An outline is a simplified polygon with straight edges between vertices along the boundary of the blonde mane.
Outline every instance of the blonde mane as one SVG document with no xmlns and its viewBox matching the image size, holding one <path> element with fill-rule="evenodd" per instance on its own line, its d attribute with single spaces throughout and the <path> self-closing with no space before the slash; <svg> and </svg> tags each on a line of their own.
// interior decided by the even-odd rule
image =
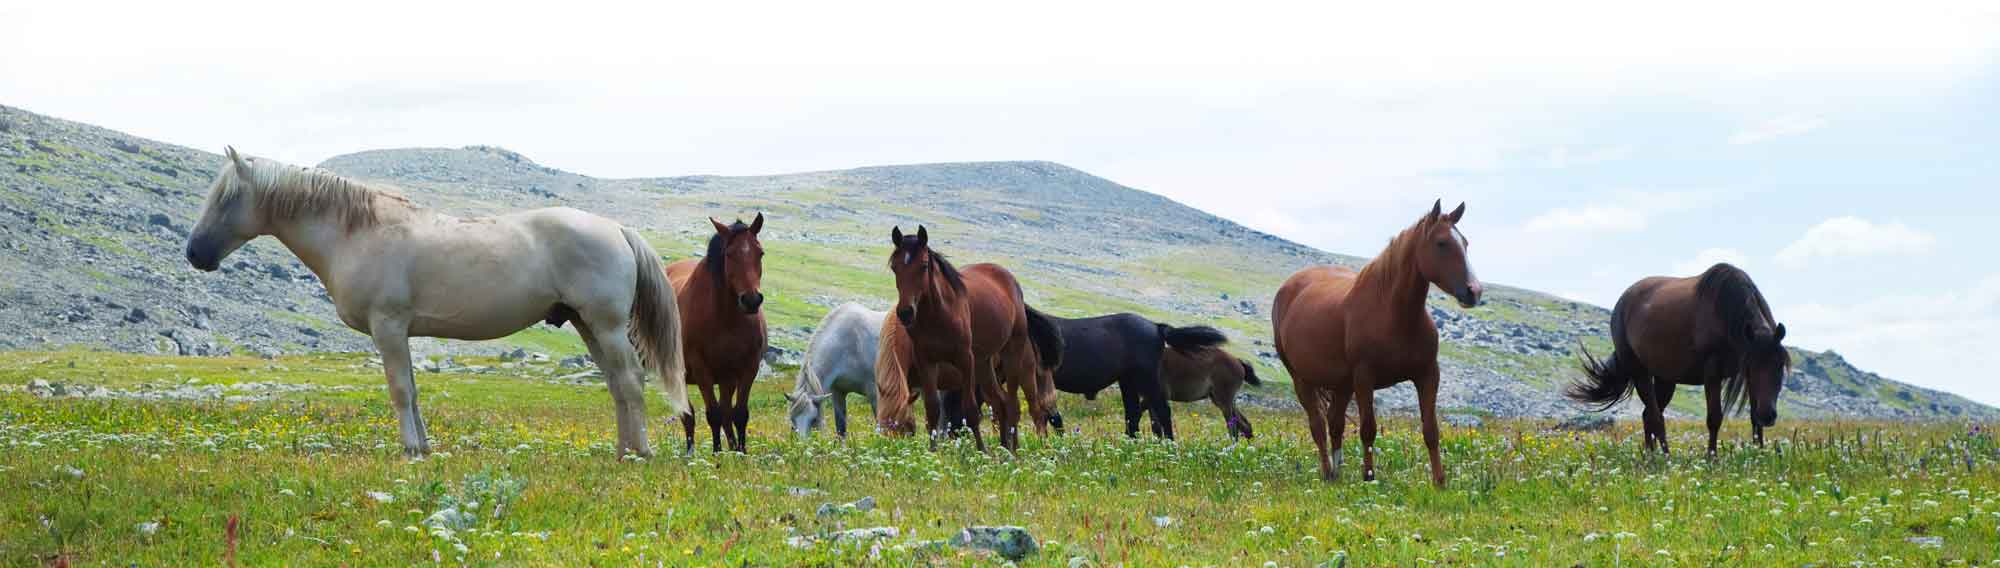
<svg viewBox="0 0 2000 568">
<path fill-rule="evenodd" d="M 342 223 L 347 232 L 376 225 L 381 221 L 379 207 L 383 201 L 409 206 L 414 206 L 408 199 L 396 193 L 342 177 L 327 170 L 294 166 L 266 159 L 246 159 L 239 165 L 229 166 L 235 182 L 221 184 L 212 200 L 227 201 L 235 198 L 244 191 L 255 191 L 255 205 L 267 220 L 294 220 L 317 215 L 332 215 Z"/>
</svg>

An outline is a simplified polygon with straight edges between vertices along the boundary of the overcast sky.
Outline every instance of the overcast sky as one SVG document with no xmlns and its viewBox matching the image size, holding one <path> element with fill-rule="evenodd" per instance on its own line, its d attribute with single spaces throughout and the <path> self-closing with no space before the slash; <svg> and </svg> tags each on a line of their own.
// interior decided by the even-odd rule
<svg viewBox="0 0 2000 568">
<path fill-rule="evenodd" d="M 217 152 L 225 145 L 305 165 L 359 149 L 500 144 L 550 166 L 602 177 L 773 173 L 912 162 L 1036 159 L 1057 161 L 1327 250 L 1370 256 L 1436 198 L 1469 202 L 1464 228 L 1481 277 L 1609 306 L 1628 283 L 1650 274 L 1690 274 L 1719 259 L 1739 263 L 1756 277 L 1799 347 L 1837 350 L 1864 369 L 2000 405 L 2000 380 L 1986 370 L 2000 341 L 2000 269 L 1993 235 L 2000 192 L 2000 13 L 1996 4 L 1870 4 L 1895 11 L 1842 11 L 1822 3 L 1630 6 L 1606 2 L 1425 12 L 1217 3 L 1181 8 L 1162 3 L 703 3 L 699 6 L 392 2 L 314 3 L 310 8 L 170 2 L 129 5 L 81 1 L 0 4 L 0 103 Z"/>
</svg>

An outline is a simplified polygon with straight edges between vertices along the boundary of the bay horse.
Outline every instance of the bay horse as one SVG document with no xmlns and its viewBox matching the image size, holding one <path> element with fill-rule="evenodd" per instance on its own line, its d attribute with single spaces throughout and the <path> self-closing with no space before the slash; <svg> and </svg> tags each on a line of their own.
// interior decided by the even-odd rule
<svg viewBox="0 0 2000 568">
<path fill-rule="evenodd" d="M 873 409 L 879 408 L 876 374 L 883 325 L 888 318 L 888 312 L 870 310 L 857 303 L 847 302 L 832 309 L 820 321 L 809 341 L 807 351 L 799 370 L 793 392 L 786 395 L 789 406 L 789 420 L 797 434 L 805 437 L 821 425 L 824 416 L 823 407 L 828 401 L 832 402 L 836 433 L 843 438 L 847 435 L 847 415 L 846 399 L 849 394 L 861 394 Z"/>
<path fill-rule="evenodd" d="M 1141 413 L 1151 412 L 1155 434 L 1166 439 L 1175 438 L 1168 396 L 1161 379 L 1162 353 L 1215 347 L 1228 341 L 1221 332 L 1210 326 L 1175 327 L 1154 322 L 1136 314 L 1121 313 L 1087 318 L 1049 317 L 1063 339 L 1062 363 L 1054 369 L 1050 381 L 1056 390 L 1091 396 L 1116 383 L 1122 397 L 1128 438 L 1138 436 Z M 1050 411 L 1049 423 L 1060 431 L 1063 427 L 1061 413 Z"/>
<path fill-rule="evenodd" d="M 710 217 L 715 233 L 709 239 L 705 255 L 699 259 L 688 259 L 669 264 L 664 272 L 679 292 L 677 299 L 684 322 L 684 347 L 689 380 L 700 389 L 712 438 L 712 451 L 720 452 L 725 434 L 733 451 L 747 452 L 747 429 L 750 391 L 767 346 L 767 329 L 760 307 L 765 298 L 761 292 L 761 261 L 765 253 L 758 238 L 765 219 L 760 212 L 748 226 L 739 219 L 728 226 Z M 695 439 L 695 420 L 692 413 L 682 415 L 683 429 L 687 437 L 685 451 L 691 454 Z"/>
<path fill-rule="evenodd" d="M 1207 398 L 1215 405 L 1224 421 L 1227 433 L 1232 437 L 1253 438 L 1254 434 L 1251 423 L 1236 406 L 1236 400 L 1244 385 L 1261 386 L 1263 382 L 1256 376 L 1253 366 L 1218 347 L 1191 350 L 1169 349 L 1163 351 L 1160 377 L 1168 399 L 1175 402 L 1194 402 Z"/>
<path fill-rule="evenodd" d="M 1062 338 L 1051 321 L 1025 303 L 1022 288 L 1010 272 L 996 264 L 980 263 L 958 270 L 943 255 L 929 248 L 927 229 L 920 225 L 915 235 L 904 235 L 898 226 L 890 233 L 893 249 L 888 265 L 895 276 L 898 298 L 893 314 L 906 331 L 913 348 L 908 367 L 919 380 L 933 445 L 942 433 L 940 389 L 952 386 L 939 384 L 940 375 L 930 367 L 949 367 L 966 383 L 960 386 L 961 395 L 959 413 L 965 417 L 977 448 L 985 452 L 977 404 L 982 397 L 993 406 L 1002 447 L 1011 451 L 1018 448 L 1021 395 L 1025 393 L 1037 427 L 1045 423 L 1045 399 L 1039 391 L 1038 369 L 1056 368 L 1061 358 Z"/>
<path fill-rule="evenodd" d="M 273 235 L 320 279 L 345 326 L 370 336 L 382 357 L 391 406 L 397 415 L 403 454 L 413 458 L 430 453 L 426 425 L 417 408 L 408 339 L 415 336 L 485 341 L 500 338 L 545 320 L 554 325 L 571 321 L 604 374 L 617 416 L 617 437 L 620 454 L 651 455 L 645 430 L 644 373 L 658 372 L 671 411 L 687 413 L 681 320 L 672 285 L 661 275 L 659 255 L 636 231 L 604 218 L 569 208 L 537 209 L 490 217 L 458 218 L 419 206 L 399 195 L 324 171 L 247 158 L 230 149 L 185 247 L 186 260 L 196 269 L 211 273 L 236 249 L 259 236 Z"/>
<path fill-rule="evenodd" d="M 1643 405 L 1644 447 L 1668 453 L 1663 412 L 1679 385 L 1702 385 L 1706 396 L 1709 456 L 1716 454 L 1718 432 L 1725 417 L 1737 407 L 1747 391 L 1755 444 L 1763 446 L 1763 430 L 1776 422 L 1776 403 L 1791 363 L 1789 352 L 1782 344 L 1786 327 L 1774 319 L 1764 297 L 1746 272 L 1728 263 L 1718 263 L 1699 275 L 1685 278 L 1651 277 L 1640 280 L 1625 291 L 1615 305 L 1610 322 L 1613 353 L 1601 361 L 1584 351 L 1582 364 L 1587 378 L 1571 385 L 1565 394 L 1575 401 L 1598 406 L 1597 411 L 1609 409 L 1636 392 Z"/>
<path fill-rule="evenodd" d="M 1466 256 L 1469 243 L 1457 226 L 1464 213 L 1464 204 L 1446 215 L 1439 200 L 1427 214 L 1393 238 L 1384 250 L 1359 271 L 1337 266 L 1308 267 L 1294 274 L 1281 285 L 1274 299 L 1272 314 L 1276 351 L 1292 377 L 1316 446 L 1323 480 L 1339 479 L 1346 413 L 1350 398 L 1355 402 L 1363 447 L 1363 480 L 1374 480 L 1373 447 L 1377 432 L 1373 392 L 1407 380 L 1415 383 L 1433 484 L 1443 486 L 1445 476 L 1439 452 L 1439 434 L 1435 407 L 1439 383 L 1438 334 L 1424 302 L 1433 284 L 1451 295 L 1463 308 L 1478 306 L 1483 289 Z"/>
</svg>

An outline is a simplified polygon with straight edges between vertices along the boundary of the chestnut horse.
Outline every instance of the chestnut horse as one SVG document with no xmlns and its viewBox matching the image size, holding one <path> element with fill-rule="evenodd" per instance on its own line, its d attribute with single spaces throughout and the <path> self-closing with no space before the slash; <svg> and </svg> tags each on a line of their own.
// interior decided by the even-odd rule
<svg viewBox="0 0 2000 568">
<path fill-rule="evenodd" d="M 1432 284 L 1451 294 L 1463 308 L 1477 306 L 1483 290 L 1467 259 L 1468 242 L 1456 227 L 1464 212 L 1464 204 L 1444 215 L 1439 201 L 1428 214 L 1393 238 L 1384 251 L 1359 271 L 1333 266 L 1309 267 L 1289 277 L 1277 292 L 1272 311 L 1276 351 L 1291 375 L 1316 445 L 1323 479 L 1338 480 L 1346 414 L 1350 398 L 1356 402 L 1363 452 L 1363 478 L 1374 480 L 1373 445 L 1377 434 L 1373 392 L 1407 380 L 1415 382 L 1433 483 L 1442 487 L 1445 477 L 1439 454 L 1439 433 L 1435 408 L 1439 379 L 1437 330 L 1424 303 Z"/>
<path fill-rule="evenodd" d="M 1574 400 L 1608 410 L 1636 391 L 1644 407 L 1645 449 L 1668 453 L 1663 413 L 1680 384 L 1703 386 L 1706 397 L 1709 456 L 1715 455 L 1718 431 L 1724 418 L 1739 405 L 1747 386 L 1754 441 L 1762 447 L 1764 429 L 1777 420 L 1775 404 L 1790 366 L 1789 352 L 1782 346 L 1786 328 L 1776 321 L 1760 291 L 1744 271 L 1727 263 L 1716 264 L 1695 278 L 1648 277 L 1637 282 L 1621 295 L 1610 318 L 1613 354 L 1601 361 L 1584 352 L 1583 368 L 1589 378 L 1571 385 L 1566 394 Z"/>
<path fill-rule="evenodd" d="M 698 386 L 703 399 L 713 441 L 712 450 L 719 452 L 726 432 L 731 450 L 747 452 L 748 397 L 767 345 L 766 324 L 760 308 L 764 298 L 760 291 L 762 248 L 758 238 L 764 219 L 761 213 L 747 226 L 740 219 L 728 226 L 710 218 L 715 234 L 710 238 L 704 258 L 676 261 L 664 270 L 675 287 L 684 327 L 684 349 L 689 382 Z M 685 451 L 692 453 L 695 439 L 695 421 L 692 412 L 681 416 L 687 438 Z"/>
<path fill-rule="evenodd" d="M 1045 423 L 1046 409 L 1037 372 L 1056 367 L 1062 353 L 1061 338 L 1051 321 L 1026 305 L 1020 285 L 1010 272 L 996 264 L 975 264 L 960 271 L 929 246 L 927 230 L 921 225 L 915 235 L 904 235 L 897 226 L 890 236 L 895 248 L 889 261 L 899 295 L 893 314 L 904 328 L 913 348 L 907 369 L 919 379 L 933 446 L 941 434 L 942 400 L 938 390 L 955 386 L 965 395 L 976 391 L 980 396 L 959 396 L 960 415 L 965 417 L 977 448 L 985 452 L 977 403 L 983 398 L 993 406 L 1002 446 L 1010 451 L 1018 448 L 1021 394 L 1025 391 L 1036 426 Z M 951 368 L 965 385 L 941 385 L 935 367 Z"/>
</svg>

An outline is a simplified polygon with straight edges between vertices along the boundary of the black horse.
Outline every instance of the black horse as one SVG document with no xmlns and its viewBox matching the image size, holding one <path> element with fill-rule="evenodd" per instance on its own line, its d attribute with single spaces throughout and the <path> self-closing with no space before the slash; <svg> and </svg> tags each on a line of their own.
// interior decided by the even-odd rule
<svg viewBox="0 0 2000 568">
<path fill-rule="evenodd" d="M 1138 436 L 1141 411 L 1151 411 L 1156 435 L 1169 439 L 1175 438 L 1169 400 L 1160 375 L 1163 351 L 1167 347 L 1187 351 L 1218 346 L 1228 341 L 1221 332 L 1210 326 L 1175 327 L 1157 323 L 1135 314 L 1122 313 L 1088 318 L 1070 319 L 1051 316 L 1065 344 L 1060 365 L 1054 370 L 1053 383 L 1057 390 L 1078 394 L 1094 399 L 1097 393 L 1113 384 L 1118 384 L 1123 399 L 1128 436 Z M 1050 411 L 1050 423 L 1062 429 L 1061 413 Z"/>
</svg>

